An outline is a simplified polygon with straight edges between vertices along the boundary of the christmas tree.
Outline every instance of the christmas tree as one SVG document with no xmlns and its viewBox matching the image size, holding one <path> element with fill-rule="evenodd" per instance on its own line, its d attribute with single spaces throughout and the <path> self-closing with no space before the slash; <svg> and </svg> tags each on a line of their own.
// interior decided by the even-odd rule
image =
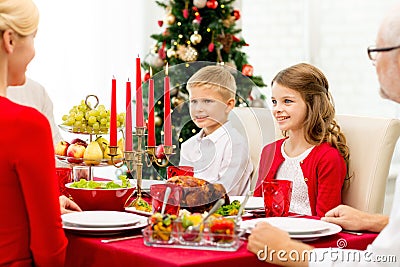
<svg viewBox="0 0 400 267">
<path fill-rule="evenodd" d="M 237 85 L 237 106 L 250 106 L 254 100 L 251 95 L 252 90 L 256 87 L 266 86 L 260 76 L 253 75 L 253 67 L 248 63 L 246 54 L 240 48 L 248 45 L 243 38 L 238 35 L 242 31 L 236 27 L 236 21 L 240 19 L 240 11 L 233 7 L 234 0 L 168 0 L 155 2 L 167 11 L 164 19 L 157 22 L 162 29 L 162 33 L 150 35 L 156 42 L 142 64 L 146 72 L 145 81 L 149 80 L 151 68 L 152 73 L 158 73 L 154 76 L 155 88 L 162 88 L 163 78 L 166 66 L 169 66 L 168 71 L 171 78 L 171 101 L 173 132 L 173 143 L 177 145 L 175 149 L 178 155 L 180 144 L 198 132 L 197 128 L 190 119 L 188 104 L 188 93 L 186 89 L 186 83 L 190 76 L 203 66 L 211 64 L 223 64 L 237 70 L 238 75 L 234 74 Z M 162 143 L 161 136 L 163 124 L 163 113 L 164 107 L 162 99 L 162 90 L 158 89 L 155 96 L 155 119 L 157 144 Z M 179 161 L 179 156 L 170 160 L 172 164 L 177 165 Z M 143 86 L 146 95 L 147 82 Z M 175 68 L 172 66 L 181 66 Z"/>
</svg>

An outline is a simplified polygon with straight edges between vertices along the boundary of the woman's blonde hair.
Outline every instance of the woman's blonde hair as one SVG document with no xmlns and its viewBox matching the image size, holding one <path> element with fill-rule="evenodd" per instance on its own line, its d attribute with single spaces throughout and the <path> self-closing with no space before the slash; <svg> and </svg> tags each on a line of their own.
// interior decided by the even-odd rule
<svg viewBox="0 0 400 267">
<path fill-rule="evenodd" d="M 280 85 L 299 92 L 306 104 L 307 110 L 304 125 L 304 136 L 307 142 L 311 144 L 316 145 L 326 142 L 337 149 L 343 157 L 347 166 L 349 161 L 349 150 L 346 144 L 346 139 L 335 119 L 335 107 L 330 94 L 328 90 L 329 86 L 325 75 L 317 68 L 309 64 L 301 63 L 285 69 L 279 72 L 272 81 L 272 86 L 275 82 Z M 282 135 L 287 136 L 288 133 L 284 131 Z"/>
<path fill-rule="evenodd" d="M 21 36 L 27 36 L 33 34 L 37 30 L 39 21 L 39 13 L 37 7 L 33 1 L 29 0 L 0 0 L 0 31 L 2 32 L 8 29 L 11 29 Z"/>
<path fill-rule="evenodd" d="M 211 65 L 213 66 L 208 66 L 204 67 L 199 70 L 194 74 L 190 78 L 187 83 L 187 88 L 189 91 L 198 86 L 203 86 L 203 87 L 215 90 L 220 93 L 223 98 L 227 100 L 232 98 L 235 99 L 236 91 L 236 84 L 235 79 L 228 69 L 223 66 Z"/>
</svg>

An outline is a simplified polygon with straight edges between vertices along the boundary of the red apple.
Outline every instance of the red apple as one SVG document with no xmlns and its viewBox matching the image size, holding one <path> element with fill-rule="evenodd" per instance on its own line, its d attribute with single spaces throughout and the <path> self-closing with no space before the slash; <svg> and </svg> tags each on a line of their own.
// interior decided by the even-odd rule
<svg viewBox="0 0 400 267">
<path fill-rule="evenodd" d="M 76 138 L 72 140 L 71 143 L 72 144 L 77 144 L 75 143 L 79 144 L 84 145 L 82 146 L 87 147 L 87 143 L 83 140 L 78 138 Z"/>
<path fill-rule="evenodd" d="M 55 149 L 55 154 L 61 156 L 67 156 L 67 151 L 70 144 L 68 142 L 61 140 L 63 141 L 60 141 L 56 144 Z"/>
<path fill-rule="evenodd" d="M 79 143 L 75 143 L 73 144 L 72 144 L 68 147 L 67 152 L 68 162 L 73 163 L 82 163 L 85 150 L 86 150 L 85 146 Z"/>
</svg>

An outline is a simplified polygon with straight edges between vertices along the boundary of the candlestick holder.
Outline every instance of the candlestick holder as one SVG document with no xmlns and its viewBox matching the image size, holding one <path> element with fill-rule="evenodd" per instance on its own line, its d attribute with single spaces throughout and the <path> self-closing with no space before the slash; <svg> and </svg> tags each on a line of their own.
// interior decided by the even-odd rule
<svg viewBox="0 0 400 267">
<path fill-rule="evenodd" d="M 148 167 L 149 167 L 154 163 L 160 167 L 166 167 L 169 163 L 169 157 L 174 154 L 172 146 L 164 146 L 164 152 L 166 159 L 163 163 L 159 162 L 156 156 L 156 147 L 147 147 L 146 151 L 142 147 L 143 141 L 145 134 L 145 127 L 136 127 L 137 145 L 137 149 L 134 151 L 124 151 L 124 157 L 120 163 L 121 158 L 116 158 L 117 154 L 117 146 L 110 146 L 110 151 L 109 155 L 114 166 L 119 168 L 125 163 L 127 167 L 128 172 L 132 174 L 133 171 L 136 170 L 136 175 L 137 183 L 136 187 L 137 197 L 129 206 L 134 207 L 140 202 L 143 201 L 142 196 L 142 183 L 143 161 L 144 157 Z M 147 158 L 144 154 L 148 154 Z"/>
<path fill-rule="evenodd" d="M 157 166 L 161 167 L 165 167 L 168 166 L 169 162 L 170 162 L 169 157 L 174 154 L 173 151 L 173 147 L 171 146 L 164 146 L 164 151 L 165 159 L 166 159 L 164 162 L 156 157 L 156 147 L 152 146 L 148 146 L 146 152 L 148 156 L 146 159 L 147 166 L 150 167 L 154 162 Z"/>
</svg>

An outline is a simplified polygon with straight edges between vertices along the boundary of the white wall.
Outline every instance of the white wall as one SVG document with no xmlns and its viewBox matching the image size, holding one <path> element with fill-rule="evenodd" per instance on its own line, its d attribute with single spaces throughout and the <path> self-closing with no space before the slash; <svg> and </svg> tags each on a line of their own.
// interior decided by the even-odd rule
<svg viewBox="0 0 400 267">
<path fill-rule="evenodd" d="M 375 37 L 380 20 L 389 7 L 398 2 L 394 0 L 334 0 L 282 0 L 278 1 L 270 0 L 253 0 L 251 1 L 243 1 L 242 16 L 243 35 L 250 44 L 246 51 L 249 55 L 250 62 L 254 65 L 256 74 L 261 74 L 268 83 L 279 70 L 302 61 L 313 63 L 325 72 L 330 84 L 330 90 L 333 95 L 338 113 L 378 116 L 397 116 L 399 112 L 399 106 L 387 100 L 382 100 L 378 94 L 378 85 L 375 70 L 368 58 L 366 50 L 369 45 L 374 44 Z M 269 87 L 263 90 L 269 94 Z"/>
</svg>

